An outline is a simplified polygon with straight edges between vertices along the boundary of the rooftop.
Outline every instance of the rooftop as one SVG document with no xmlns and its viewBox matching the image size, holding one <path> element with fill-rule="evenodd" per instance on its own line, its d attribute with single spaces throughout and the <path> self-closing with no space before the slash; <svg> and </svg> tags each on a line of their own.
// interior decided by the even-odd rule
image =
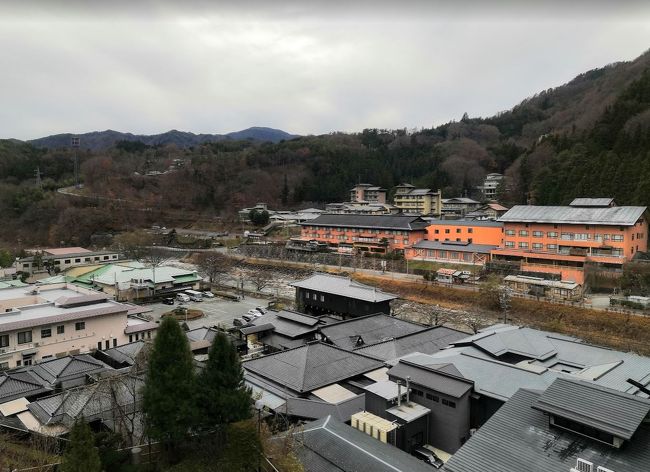
<svg viewBox="0 0 650 472">
<path fill-rule="evenodd" d="M 267 379 L 298 392 L 310 392 L 319 388 L 378 369 L 383 366 L 383 363 L 375 359 L 320 342 L 313 342 L 308 344 L 244 362 L 243 366 L 245 370 Z"/>
<path fill-rule="evenodd" d="M 303 226 L 317 226 L 332 227 L 353 228 L 376 229 L 399 230 L 403 231 L 422 230 L 426 228 L 427 224 L 421 217 L 413 215 L 374 215 L 352 214 L 322 214 L 316 218 L 303 224 Z"/>
<path fill-rule="evenodd" d="M 505 222 L 576 224 L 608 225 L 621 226 L 633 226 L 642 216 L 648 207 L 634 206 L 608 207 L 547 206 L 538 206 L 516 205 L 498 219 L 498 222 Z"/>
<path fill-rule="evenodd" d="M 534 408 L 546 413 L 571 420 L 626 440 L 631 439 L 650 411 L 650 400 L 642 398 L 615 390 L 598 386 L 588 382 L 570 379 L 557 378 L 546 390 L 533 405 Z"/>
<path fill-rule="evenodd" d="M 580 286 L 580 285 L 574 282 L 566 281 L 559 281 L 549 280 L 541 278 L 536 277 L 524 276 L 508 275 L 503 279 L 507 282 L 517 282 L 550 287 L 557 288 L 562 288 L 572 290 Z"/>
<path fill-rule="evenodd" d="M 294 433 L 299 439 L 297 453 L 306 470 L 314 472 L 428 472 L 432 470 L 428 465 L 394 446 L 387 444 L 336 420 L 331 415 L 321 419 L 305 424 L 303 429 Z"/>
<path fill-rule="evenodd" d="M 374 287 L 357 282 L 347 277 L 319 273 L 313 275 L 306 279 L 291 284 L 291 286 L 309 290 L 341 296 L 376 303 L 390 300 L 398 298 L 396 295 L 390 294 L 382 291 Z"/>
<path fill-rule="evenodd" d="M 423 331 L 429 329 L 426 326 L 404 320 L 379 313 L 350 319 L 325 326 L 320 329 L 321 334 L 325 336 L 332 343 L 342 348 L 350 350 L 360 347 L 391 339 L 405 335 Z"/>
<path fill-rule="evenodd" d="M 467 337 L 466 333 L 442 326 L 437 326 L 413 333 L 397 336 L 389 340 L 379 342 L 357 349 L 357 352 L 384 360 L 392 360 L 414 352 L 418 352 L 426 354 L 432 354 L 446 347 L 453 342 Z"/>
<path fill-rule="evenodd" d="M 608 207 L 615 206 L 614 199 L 612 198 L 576 198 L 568 205 L 574 207 Z"/>
<path fill-rule="evenodd" d="M 410 401 L 408 402 L 404 402 L 396 406 L 386 410 L 386 412 L 393 416 L 398 418 L 408 423 L 416 420 L 430 413 L 431 410 L 415 402 Z"/>
<path fill-rule="evenodd" d="M 445 465 L 446 472 L 520 472 L 569 472 L 576 464 L 576 459 L 580 458 L 594 463 L 594 472 L 597 466 L 616 472 L 638 472 L 650 469 L 650 427 L 646 425 L 641 426 L 632 440 L 620 450 L 607 445 L 549 425 L 547 416 L 533 407 L 543 395 L 542 392 L 522 389 L 513 395 L 511 399 L 494 414 Z"/>
<path fill-rule="evenodd" d="M 439 241 L 441 242 L 426 240 L 421 240 L 412 246 L 413 248 L 420 249 L 425 249 L 446 250 L 460 252 L 482 253 L 486 254 L 499 247 L 494 245 L 484 245 L 465 242 L 447 241 Z"/>
<path fill-rule="evenodd" d="M 434 218 L 423 217 L 424 220 L 428 222 L 430 226 L 460 226 L 483 227 L 503 227 L 503 223 L 498 222 L 490 220 L 481 220 L 459 219 L 455 220 Z"/>
<path fill-rule="evenodd" d="M 108 300 L 105 295 L 68 284 L 54 284 L 24 287 L 12 287 L 0 289 L 0 331 L 8 331 L 59 322 L 128 312 L 128 306 L 123 304 Z"/>
<path fill-rule="evenodd" d="M 461 397 L 472 390 L 472 382 L 463 378 L 455 367 L 449 364 L 434 365 L 426 366 L 415 364 L 405 360 L 402 360 L 388 371 L 389 376 L 405 380 L 409 376 L 412 382 L 450 396 L 457 398 Z"/>
</svg>

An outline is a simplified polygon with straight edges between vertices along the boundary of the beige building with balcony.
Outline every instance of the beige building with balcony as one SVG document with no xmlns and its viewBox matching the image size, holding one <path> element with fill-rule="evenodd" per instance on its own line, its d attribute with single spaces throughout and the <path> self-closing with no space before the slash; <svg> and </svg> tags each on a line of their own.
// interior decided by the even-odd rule
<svg viewBox="0 0 650 472">
<path fill-rule="evenodd" d="M 410 184 L 403 183 L 397 186 L 394 198 L 394 205 L 404 213 L 408 213 L 426 215 L 434 215 L 439 216 L 442 212 L 442 196 L 440 190 L 436 191 L 429 189 L 419 189 Z"/>
<path fill-rule="evenodd" d="M 140 307 L 111 301 L 106 294 L 64 283 L 56 284 L 36 286 L 10 287 L 0 289 L 0 369 L 13 368 L 32 364 L 45 359 L 87 352 L 98 349 L 103 350 L 125 344 L 134 339 L 147 339 L 152 337 L 157 324 L 133 317 L 144 310 Z"/>
<path fill-rule="evenodd" d="M 361 202 L 386 204 L 386 189 L 366 183 L 359 183 L 350 190 L 350 203 Z"/>
</svg>

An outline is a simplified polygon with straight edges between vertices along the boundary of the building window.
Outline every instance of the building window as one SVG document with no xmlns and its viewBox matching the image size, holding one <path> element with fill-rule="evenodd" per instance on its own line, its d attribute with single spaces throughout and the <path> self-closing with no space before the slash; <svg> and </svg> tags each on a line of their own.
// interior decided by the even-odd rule
<svg viewBox="0 0 650 472">
<path fill-rule="evenodd" d="M 456 228 L 456 233 L 461 233 L 461 229 L 460 228 Z"/>
<path fill-rule="evenodd" d="M 109 349 L 110 347 L 110 340 L 105 340 L 105 349 Z"/>
<path fill-rule="evenodd" d="M 439 234 L 439 229 L 435 229 L 434 232 L 435 234 Z"/>
<path fill-rule="evenodd" d="M 515 230 L 511 229 L 506 229 L 505 232 L 506 235 L 510 236 L 514 236 L 516 234 Z"/>
<path fill-rule="evenodd" d="M 426 393 L 426 397 L 427 399 L 435 402 L 439 402 L 439 397 L 435 395 L 429 394 L 431 393 Z"/>
<path fill-rule="evenodd" d="M 52 333 L 50 328 L 46 328 L 41 330 L 41 338 L 47 338 L 51 337 Z"/>
<path fill-rule="evenodd" d="M 18 337 L 18 344 L 22 344 L 29 343 L 32 341 L 32 332 L 30 331 L 22 331 L 24 332 L 19 332 L 17 333 Z"/>
<path fill-rule="evenodd" d="M 442 400 L 442 404 L 446 406 L 448 406 L 452 408 L 456 408 L 456 403 L 453 401 L 448 400 L 443 398 Z"/>
<path fill-rule="evenodd" d="M 65 260 L 64 261 L 65 264 L 70 264 L 71 259 L 70 261 L 70 259 L 67 259 Z"/>
<path fill-rule="evenodd" d="M 505 247 L 508 248 L 514 248 L 515 245 L 513 241 L 506 241 L 505 243 Z"/>
<path fill-rule="evenodd" d="M 64 334 L 65 330 L 65 326 L 64 325 L 60 325 L 58 326 L 57 327 L 57 334 Z"/>
<path fill-rule="evenodd" d="M 543 244 L 541 243 L 533 243 L 532 246 L 533 249 L 541 250 L 543 248 Z"/>
<path fill-rule="evenodd" d="M 100 340 L 97 344 L 97 350 L 102 350 L 102 343 Z"/>
<path fill-rule="evenodd" d="M 325 299 L 324 295 L 320 295 L 320 301 L 323 302 L 325 301 Z"/>
<path fill-rule="evenodd" d="M 528 236 L 528 231 L 526 230 L 520 230 L 519 232 L 519 236 L 523 236 L 524 237 Z"/>
<path fill-rule="evenodd" d="M 557 245 L 555 244 L 547 244 L 547 249 L 550 250 L 555 250 L 557 249 Z"/>
<path fill-rule="evenodd" d="M 133 338 L 132 335 L 129 335 L 129 343 L 133 342 Z"/>
<path fill-rule="evenodd" d="M 9 336 L 7 335 L 0 335 L 0 348 L 8 347 L 9 345 Z"/>
<path fill-rule="evenodd" d="M 9 363 L 7 362 L 0 362 L 0 371 L 9 369 Z"/>
<path fill-rule="evenodd" d="M 519 242 L 518 247 L 522 249 L 527 249 L 528 247 L 528 243 L 526 242 Z"/>
<path fill-rule="evenodd" d="M 449 234 L 450 233 L 450 229 L 446 228 L 448 229 L 445 229 L 445 234 Z"/>
<path fill-rule="evenodd" d="M 77 331 L 86 329 L 85 328 L 85 322 L 76 322 L 75 325 L 75 330 Z"/>
<path fill-rule="evenodd" d="M 543 237 L 543 232 L 541 231 L 533 231 L 533 237 Z"/>
<path fill-rule="evenodd" d="M 614 241 L 621 242 L 624 240 L 624 236 L 623 235 L 613 234 L 615 235 L 611 235 L 611 240 Z"/>
<path fill-rule="evenodd" d="M 78 257 L 76 260 L 75 258 L 75 263 L 80 263 L 81 261 L 80 257 L 79 259 Z"/>
<path fill-rule="evenodd" d="M 468 228 L 468 233 L 473 233 L 473 228 Z"/>
</svg>

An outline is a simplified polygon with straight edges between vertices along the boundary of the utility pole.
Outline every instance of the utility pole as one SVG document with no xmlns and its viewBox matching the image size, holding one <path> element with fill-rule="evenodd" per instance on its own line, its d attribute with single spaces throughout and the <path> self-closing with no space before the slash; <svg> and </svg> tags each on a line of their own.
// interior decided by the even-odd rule
<svg viewBox="0 0 650 472">
<path fill-rule="evenodd" d="M 80 189 L 79 176 L 79 168 L 78 153 L 77 151 L 80 145 L 80 138 L 75 136 L 71 137 L 71 146 L 74 150 L 74 172 L 75 188 Z"/>
</svg>

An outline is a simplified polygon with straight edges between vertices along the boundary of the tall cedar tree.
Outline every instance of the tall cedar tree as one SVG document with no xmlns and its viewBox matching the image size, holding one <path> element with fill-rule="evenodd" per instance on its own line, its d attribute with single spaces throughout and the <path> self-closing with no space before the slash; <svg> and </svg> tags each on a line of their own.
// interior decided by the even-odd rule
<svg viewBox="0 0 650 472">
<path fill-rule="evenodd" d="M 61 464 L 59 468 L 59 472 L 99 472 L 102 470 L 101 463 L 98 451 L 94 445 L 94 437 L 90 428 L 83 418 L 79 418 L 74 424 L 70 434 L 70 441 L 63 456 Z"/>
<path fill-rule="evenodd" d="M 218 333 L 210 349 L 207 363 L 198 380 L 199 407 L 201 411 L 201 421 L 206 429 L 212 429 L 219 425 L 235 422 L 250 418 L 251 414 L 251 397 L 249 389 L 245 387 L 242 367 L 236 349 L 223 333 Z"/>
<path fill-rule="evenodd" d="M 197 416 L 194 392 L 195 381 L 192 354 L 186 337 L 175 318 L 171 317 L 165 317 L 158 330 L 150 356 L 145 386 L 143 390 L 143 410 L 145 415 L 148 434 L 153 438 L 173 444 L 182 440 L 186 435 L 195 422 Z"/>
</svg>

